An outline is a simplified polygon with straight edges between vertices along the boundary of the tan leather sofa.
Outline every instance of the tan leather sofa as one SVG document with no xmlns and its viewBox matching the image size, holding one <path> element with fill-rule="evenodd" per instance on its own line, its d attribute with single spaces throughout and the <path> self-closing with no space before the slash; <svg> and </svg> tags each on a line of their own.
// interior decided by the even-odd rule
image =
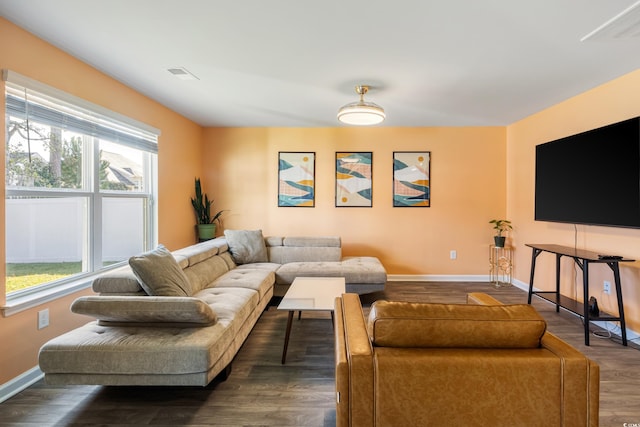
<svg viewBox="0 0 640 427">
<path fill-rule="evenodd" d="M 379 301 L 372 304 L 369 316 L 365 318 L 358 294 L 346 294 L 336 299 L 335 311 L 337 427 L 384 426 L 545 426 L 597 426 L 599 405 L 599 366 L 581 353 L 546 330 L 546 323 L 531 305 L 503 305 L 488 295 L 477 293 L 468 295 L 468 304 L 433 304 Z"/>
</svg>

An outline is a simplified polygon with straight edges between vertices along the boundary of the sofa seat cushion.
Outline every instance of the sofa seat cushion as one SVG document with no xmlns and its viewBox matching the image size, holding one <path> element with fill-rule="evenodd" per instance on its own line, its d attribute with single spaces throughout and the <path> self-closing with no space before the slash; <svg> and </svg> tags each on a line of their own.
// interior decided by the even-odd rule
<svg viewBox="0 0 640 427">
<path fill-rule="evenodd" d="M 200 299 L 189 297 L 162 297 L 142 296 L 138 297 L 104 296 L 84 296 L 76 299 L 71 306 L 71 311 L 75 313 L 95 317 L 100 325 L 161 326 L 201 327 L 215 323 L 217 318 L 212 308 Z"/>
<path fill-rule="evenodd" d="M 210 288 L 241 288 L 250 289 L 258 292 L 260 299 L 272 288 L 275 281 L 275 274 L 272 270 L 264 269 L 237 268 L 224 274 L 213 282 Z"/>
<path fill-rule="evenodd" d="M 276 272 L 276 284 L 291 284 L 296 277 L 344 277 L 347 284 L 353 283 L 364 284 L 375 284 L 386 283 L 387 276 L 386 271 L 378 259 L 374 257 L 350 257 L 338 262 L 293 262 L 282 265 Z"/>
<path fill-rule="evenodd" d="M 211 326 L 179 328 L 173 327 L 143 327 L 101 326 L 93 322 L 52 339 L 41 348 L 39 359 L 41 369 L 48 374 L 64 373 L 85 374 L 126 374 L 173 375 L 207 372 L 234 342 L 238 333 L 258 303 L 257 292 L 247 289 L 224 288 L 207 292 L 201 299 L 209 305 L 217 315 L 218 321 Z"/>
<path fill-rule="evenodd" d="M 387 274 L 385 268 L 377 257 L 357 256 L 353 257 L 344 257 L 342 263 L 343 271 L 349 274 L 347 277 L 346 283 L 378 284 L 387 282 Z"/>
<path fill-rule="evenodd" d="M 385 347 L 434 348 L 538 348 L 546 329 L 546 322 L 532 306 L 527 304 L 491 306 L 456 304 L 414 303 L 402 302 L 377 301 L 372 304 L 367 323 L 367 328 L 370 339 L 375 346 Z"/>
<path fill-rule="evenodd" d="M 276 273 L 276 284 L 292 284 L 296 277 L 337 277 L 341 275 L 341 270 L 338 262 L 317 262 L 310 261 L 306 262 L 291 262 L 284 264 L 282 264 Z"/>
<path fill-rule="evenodd" d="M 39 361 L 41 370 L 48 373 L 101 374 L 183 374 L 203 372 L 215 362 L 216 355 L 215 348 L 222 352 L 232 340 L 234 335 L 229 326 L 225 327 L 220 322 L 204 328 L 166 328 L 103 326 L 93 322 L 53 339 L 44 345 L 40 351 Z"/>
<path fill-rule="evenodd" d="M 245 319 L 249 318 L 251 313 L 258 305 L 260 300 L 258 292 L 254 290 L 238 287 L 214 287 L 204 289 L 193 296 L 199 298 L 211 307 L 217 316 L 217 323 L 232 326 L 234 334 L 237 333 Z M 243 320 L 238 324 L 233 324 L 237 318 Z"/>
</svg>

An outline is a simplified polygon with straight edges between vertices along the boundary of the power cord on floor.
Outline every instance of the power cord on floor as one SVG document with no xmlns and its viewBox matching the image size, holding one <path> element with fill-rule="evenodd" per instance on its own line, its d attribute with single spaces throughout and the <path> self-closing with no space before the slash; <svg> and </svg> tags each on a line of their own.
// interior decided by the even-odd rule
<svg viewBox="0 0 640 427">
<path fill-rule="evenodd" d="M 613 338 L 613 336 L 612 332 L 608 329 L 606 329 L 607 334 L 597 331 L 593 331 L 591 332 L 593 336 L 602 339 L 609 339 Z"/>
<path fill-rule="evenodd" d="M 608 326 L 610 322 L 605 321 L 605 332 L 595 330 L 591 331 L 592 335 L 600 339 L 609 339 L 613 342 L 618 344 L 622 344 L 622 340 L 621 336 L 622 334 L 622 330 L 620 324 L 616 324 L 611 328 Z M 627 338 L 627 342 L 636 345 L 640 345 L 640 336 L 633 338 Z"/>
<path fill-rule="evenodd" d="M 610 330 L 608 326 L 607 326 L 609 322 L 605 322 L 605 329 L 606 333 L 595 330 L 590 330 L 591 335 L 598 338 L 603 339 L 612 339 L 612 341 L 615 337 L 613 334 L 613 330 L 621 329 L 617 326 Z M 585 321 L 583 317 L 580 317 L 581 322 L 584 327 L 584 325 Z"/>
</svg>

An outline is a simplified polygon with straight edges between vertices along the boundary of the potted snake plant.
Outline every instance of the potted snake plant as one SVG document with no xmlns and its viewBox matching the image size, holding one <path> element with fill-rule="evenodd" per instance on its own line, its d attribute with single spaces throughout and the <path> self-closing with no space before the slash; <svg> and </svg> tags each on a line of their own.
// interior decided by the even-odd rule
<svg viewBox="0 0 640 427">
<path fill-rule="evenodd" d="M 209 199 L 205 192 L 203 194 L 201 183 L 199 178 L 195 178 L 195 197 L 191 198 L 191 202 L 195 213 L 199 240 L 206 240 L 214 238 L 216 234 L 216 223 L 220 224 L 220 218 L 224 210 L 219 211 L 212 215 L 211 211 L 214 201 Z"/>
</svg>

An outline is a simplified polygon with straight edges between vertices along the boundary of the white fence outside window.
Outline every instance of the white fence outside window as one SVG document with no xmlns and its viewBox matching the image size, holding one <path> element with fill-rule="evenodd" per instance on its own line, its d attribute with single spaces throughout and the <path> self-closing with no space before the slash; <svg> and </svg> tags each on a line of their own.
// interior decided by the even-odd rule
<svg viewBox="0 0 640 427">
<path fill-rule="evenodd" d="M 84 199 L 80 197 L 68 198 L 14 199 L 6 199 L 6 222 L 12 225 L 6 229 L 6 263 L 17 263 L 77 262 L 83 260 L 85 215 Z M 144 230 L 143 219 L 140 214 L 140 199 L 119 198 L 110 200 L 103 207 L 103 218 L 108 219 L 103 222 L 103 235 L 109 238 L 103 238 L 102 258 L 105 263 L 125 260 L 132 255 L 140 253 L 143 249 L 141 245 Z"/>
</svg>

